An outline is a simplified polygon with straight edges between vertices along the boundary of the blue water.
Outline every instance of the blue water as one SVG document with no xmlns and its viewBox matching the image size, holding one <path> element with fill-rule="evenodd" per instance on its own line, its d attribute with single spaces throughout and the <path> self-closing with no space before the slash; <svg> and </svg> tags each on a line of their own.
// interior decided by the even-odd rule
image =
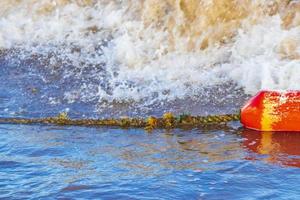
<svg viewBox="0 0 300 200">
<path fill-rule="evenodd" d="M 205 129 L 179 130 L 159 130 L 149 133 L 141 129 L 132 129 L 126 130 L 109 128 L 14 125 L 0 124 L 0 199 L 152 199 L 275 199 L 300 199 L 300 133 L 260 133 L 243 129 L 239 123 L 233 123 L 225 127 L 212 127 Z M 216 88 L 208 88 L 206 92 L 195 98 L 189 98 L 157 105 L 147 105 L 120 103 L 110 105 L 103 109 L 95 109 L 100 102 L 94 100 L 78 99 L 72 103 L 64 98 L 64 92 L 75 89 L 82 82 L 94 82 L 88 76 L 65 78 L 61 75 L 69 70 L 67 66 L 52 70 L 45 68 L 42 60 L 29 58 L 21 59 L 9 52 L 0 52 L 0 117 L 38 117 L 53 116 L 62 111 L 67 111 L 72 118 L 128 115 L 135 116 L 160 115 L 167 110 L 176 113 L 204 114 L 219 113 L 235 113 L 248 97 L 232 86 L 220 88 L 216 93 Z"/>
<path fill-rule="evenodd" d="M 260 155 L 247 147 L 247 143 L 259 142 L 259 135 L 253 139 L 243 136 L 243 130 L 208 130 L 194 130 L 184 131 L 180 130 L 166 131 L 162 130 L 151 133 L 140 130 L 126 130 L 99 128 L 13 125 L 0 125 L 0 199 L 119 199 L 300 199 L 300 169 L 290 165 L 294 164 L 296 156 L 300 167 L 300 150 L 298 155 L 283 155 L 281 151 L 274 155 Z M 276 162 L 269 157 L 282 157 L 283 161 L 278 158 Z M 295 134 L 298 139 L 299 134 Z"/>
</svg>

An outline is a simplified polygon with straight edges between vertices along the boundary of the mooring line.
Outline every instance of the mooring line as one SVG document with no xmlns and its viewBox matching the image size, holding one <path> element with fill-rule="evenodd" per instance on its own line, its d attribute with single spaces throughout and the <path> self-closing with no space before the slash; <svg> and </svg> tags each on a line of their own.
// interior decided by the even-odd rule
<svg viewBox="0 0 300 200">
<path fill-rule="evenodd" d="M 39 118 L 0 118 L 0 124 L 46 124 L 50 125 L 71 126 L 96 126 L 128 128 L 143 128 L 147 130 L 160 129 L 186 128 L 201 127 L 211 125 L 220 125 L 225 124 L 232 121 L 236 121 L 240 120 L 240 114 L 213 115 L 207 116 L 201 116 L 183 115 L 175 116 L 171 113 L 165 113 L 162 117 L 158 118 L 153 116 L 146 118 L 131 118 L 127 117 L 114 119 L 115 118 L 107 119 L 72 119 L 68 117 L 67 113 L 64 112 L 55 117 Z"/>
</svg>

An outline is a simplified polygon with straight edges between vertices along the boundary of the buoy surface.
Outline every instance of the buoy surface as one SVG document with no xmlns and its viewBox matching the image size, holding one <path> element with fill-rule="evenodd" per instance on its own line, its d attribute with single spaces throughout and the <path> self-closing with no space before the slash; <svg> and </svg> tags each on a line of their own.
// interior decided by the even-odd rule
<svg viewBox="0 0 300 200">
<path fill-rule="evenodd" d="M 241 110 L 241 123 L 247 128 L 262 131 L 300 131 L 300 91 L 288 91 L 284 92 L 278 91 L 261 91 L 255 96 L 249 100 L 246 104 Z"/>
</svg>

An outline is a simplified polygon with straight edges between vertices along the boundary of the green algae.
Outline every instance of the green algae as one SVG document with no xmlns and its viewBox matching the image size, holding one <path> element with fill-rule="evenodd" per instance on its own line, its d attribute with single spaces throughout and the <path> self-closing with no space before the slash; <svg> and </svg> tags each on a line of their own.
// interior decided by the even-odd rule
<svg viewBox="0 0 300 200">
<path fill-rule="evenodd" d="M 194 116 L 185 114 L 176 116 L 171 113 L 165 113 L 162 117 L 158 118 L 153 116 L 146 118 L 132 118 L 126 117 L 122 118 L 100 119 L 71 119 L 66 112 L 63 112 L 54 117 L 40 118 L 0 118 L 0 123 L 27 124 L 49 124 L 63 126 L 105 126 L 109 127 L 130 128 L 143 128 L 148 131 L 151 131 L 155 129 L 165 129 L 184 128 L 188 128 L 201 127 L 211 125 L 220 125 L 225 124 L 232 121 L 236 121 L 240 120 L 240 114 L 215 115 L 205 116 Z"/>
</svg>

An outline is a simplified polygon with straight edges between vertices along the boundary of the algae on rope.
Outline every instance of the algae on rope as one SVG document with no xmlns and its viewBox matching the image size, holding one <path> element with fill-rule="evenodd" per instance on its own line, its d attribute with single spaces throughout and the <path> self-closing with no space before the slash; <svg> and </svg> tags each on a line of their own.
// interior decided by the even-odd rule
<svg viewBox="0 0 300 200">
<path fill-rule="evenodd" d="M 127 118 L 95 119 L 71 119 L 66 112 L 62 112 L 55 117 L 39 118 L 0 118 L 0 123 L 26 124 L 48 124 L 64 126 L 68 126 L 72 125 L 77 126 L 105 126 L 109 127 L 132 128 L 143 128 L 146 130 L 150 131 L 154 129 L 166 129 L 183 128 L 204 127 L 210 125 L 223 125 L 228 122 L 240 120 L 240 114 L 215 115 L 211 116 L 201 116 L 183 115 L 175 116 L 171 113 L 165 113 L 162 118 L 158 118 L 151 116 L 147 119 L 139 118 Z"/>
</svg>

